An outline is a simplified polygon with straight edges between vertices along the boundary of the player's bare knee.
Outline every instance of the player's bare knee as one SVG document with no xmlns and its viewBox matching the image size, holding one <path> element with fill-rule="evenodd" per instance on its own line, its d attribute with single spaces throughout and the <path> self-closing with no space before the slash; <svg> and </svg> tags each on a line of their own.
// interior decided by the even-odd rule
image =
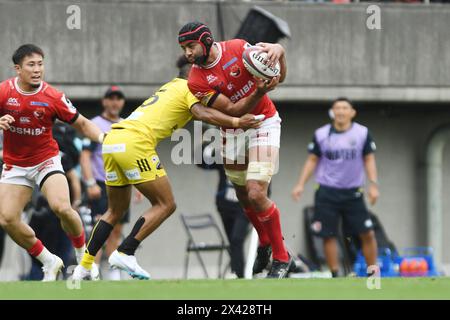
<svg viewBox="0 0 450 320">
<path fill-rule="evenodd" d="M 173 200 L 164 204 L 164 210 L 168 216 L 172 215 L 176 210 L 177 206 L 175 202 Z"/>
<path fill-rule="evenodd" d="M 115 225 L 120 222 L 120 220 L 122 217 L 125 211 L 126 210 L 114 209 L 109 208 L 105 214 L 103 215 L 102 220 L 110 224 Z"/>
<path fill-rule="evenodd" d="M 11 225 L 12 225 L 17 222 L 18 219 L 17 218 L 10 215 L 5 215 L 1 213 L 0 214 L 0 225 L 2 228 L 6 228 Z"/>
<path fill-rule="evenodd" d="M 253 206 L 257 206 L 265 201 L 267 197 L 265 193 L 262 189 L 258 188 L 249 188 L 248 193 L 248 199 Z"/>
<path fill-rule="evenodd" d="M 74 211 L 70 204 L 65 203 L 61 202 L 63 203 L 59 203 L 51 205 L 51 209 L 58 217 L 62 219 L 67 218 L 73 215 L 74 213 Z"/>
</svg>

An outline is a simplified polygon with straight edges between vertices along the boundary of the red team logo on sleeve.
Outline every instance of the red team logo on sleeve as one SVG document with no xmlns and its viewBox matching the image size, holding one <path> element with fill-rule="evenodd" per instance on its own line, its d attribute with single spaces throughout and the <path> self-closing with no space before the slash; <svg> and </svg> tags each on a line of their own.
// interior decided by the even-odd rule
<svg viewBox="0 0 450 320">
<path fill-rule="evenodd" d="M 71 123 L 76 120 L 78 113 L 76 109 L 65 95 L 43 81 L 41 85 L 35 92 L 31 93 L 24 92 L 17 86 L 17 78 L 12 78 L 0 83 L 0 115 L 9 114 L 15 118 L 15 122 L 11 124 L 10 130 L 4 131 L 4 162 L 8 165 L 16 165 L 22 167 L 28 167 L 36 165 L 59 154 L 59 149 L 57 144 L 52 135 L 52 128 L 55 117 L 65 122 Z"/>
<path fill-rule="evenodd" d="M 256 83 L 253 76 L 245 69 L 242 60 L 242 53 L 249 45 L 246 41 L 237 39 L 216 43 L 219 52 L 218 57 L 212 64 L 204 68 L 197 65 L 193 66 L 189 75 L 188 84 L 190 91 L 205 105 L 210 106 L 214 101 L 218 94 L 224 94 L 234 103 L 245 97 L 249 96 L 256 88 Z M 251 112 L 253 114 L 264 114 L 267 119 L 275 115 L 276 109 L 273 103 L 267 95 L 264 96 Z"/>
</svg>

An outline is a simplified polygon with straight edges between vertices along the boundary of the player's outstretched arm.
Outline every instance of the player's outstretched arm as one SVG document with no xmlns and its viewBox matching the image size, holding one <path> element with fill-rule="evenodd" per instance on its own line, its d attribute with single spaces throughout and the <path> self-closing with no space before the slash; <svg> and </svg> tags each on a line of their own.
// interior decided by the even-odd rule
<svg viewBox="0 0 450 320">
<path fill-rule="evenodd" d="M 303 193 L 305 184 L 309 179 L 315 170 L 317 166 L 319 159 L 320 158 L 313 154 L 310 154 L 307 159 L 304 165 L 298 181 L 296 185 L 294 187 L 291 194 L 293 199 L 296 201 L 298 201 Z"/>
<path fill-rule="evenodd" d="M 255 128 L 259 126 L 262 119 L 259 120 L 255 119 L 255 116 L 250 114 L 246 114 L 240 117 L 240 118 L 227 115 L 215 109 L 206 107 L 199 103 L 195 103 L 191 108 L 191 112 L 197 120 L 201 120 L 214 125 L 232 128 L 241 128 L 246 129 L 251 128 Z"/>
<path fill-rule="evenodd" d="M 248 96 L 239 100 L 234 104 L 229 98 L 222 94 L 219 94 L 212 104 L 211 107 L 220 111 L 228 115 L 235 116 L 239 117 L 248 113 L 252 110 L 264 95 L 268 92 L 274 89 L 279 82 L 279 77 L 275 77 L 270 81 L 268 82 L 261 79 L 253 78 L 257 85 L 257 89 Z"/>
<path fill-rule="evenodd" d="M 86 137 L 93 141 L 100 143 L 102 143 L 105 135 L 94 123 L 86 118 L 80 114 L 77 119 L 72 125 L 76 130 Z"/>
<path fill-rule="evenodd" d="M 284 82 L 287 72 L 287 66 L 285 54 L 285 50 L 283 46 L 277 43 L 268 43 L 261 42 L 256 44 L 256 46 L 262 47 L 262 51 L 267 52 L 267 56 L 268 62 L 266 63 L 270 66 L 275 66 L 278 61 L 280 62 L 280 83 Z"/>
</svg>

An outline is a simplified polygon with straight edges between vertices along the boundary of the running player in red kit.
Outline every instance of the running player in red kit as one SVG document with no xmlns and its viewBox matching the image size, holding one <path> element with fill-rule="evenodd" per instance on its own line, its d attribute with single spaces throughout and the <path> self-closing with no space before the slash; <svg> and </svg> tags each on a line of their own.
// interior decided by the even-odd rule
<svg viewBox="0 0 450 320">
<path fill-rule="evenodd" d="M 285 247 L 280 224 L 280 213 L 274 202 L 268 198 L 268 188 L 272 175 L 277 171 L 281 125 L 281 120 L 273 103 L 265 93 L 275 88 L 278 83 L 283 81 L 286 75 L 286 62 L 284 49 L 280 44 L 259 43 L 261 50 L 268 53 L 268 65 L 275 65 L 279 60 L 281 69 L 280 76 L 274 78 L 268 83 L 252 76 L 246 69 L 242 61 L 243 51 L 251 45 L 240 38 L 216 43 L 209 29 L 205 24 L 198 22 L 189 22 L 179 30 L 178 41 L 187 59 L 194 64 L 189 75 L 188 84 L 190 90 L 204 105 L 217 109 L 229 115 L 238 116 L 248 113 L 266 116 L 261 126 L 248 135 L 248 141 L 239 137 L 248 133 L 222 127 L 224 142 L 223 154 L 226 174 L 235 187 L 238 198 L 246 214 L 258 233 L 260 243 L 252 273 L 260 273 L 268 264 L 272 252 L 273 262 L 267 278 L 286 278 L 293 261 Z M 238 162 L 243 157 L 243 163 Z"/>
<path fill-rule="evenodd" d="M 39 186 L 54 213 L 60 218 L 62 226 L 74 246 L 77 259 L 81 259 L 85 248 L 85 236 L 81 220 L 77 212 L 71 207 L 68 183 L 61 164 L 58 146 L 52 135 L 52 125 L 56 119 L 69 123 L 82 134 L 95 141 L 102 142 L 104 135 L 97 126 L 80 114 L 64 94 L 43 81 L 44 69 L 44 53 L 39 47 L 27 43 L 16 50 L 12 58 L 17 76 L 0 83 L 0 127 L 4 132 L 4 166 L 0 181 L 0 225 L 16 243 L 25 249 L 43 264 L 44 281 L 54 281 L 63 266 L 62 260 L 46 249 L 30 227 L 21 220 L 21 214 L 25 206 L 30 200 L 35 184 Z"/>
</svg>

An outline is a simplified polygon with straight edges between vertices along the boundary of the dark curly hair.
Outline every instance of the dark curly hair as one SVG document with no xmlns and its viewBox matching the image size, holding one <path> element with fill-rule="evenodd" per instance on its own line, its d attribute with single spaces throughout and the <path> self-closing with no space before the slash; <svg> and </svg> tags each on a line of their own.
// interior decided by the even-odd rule
<svg viewBox="0 0 450 320">
<path fill-rule="evenodd" d="M 176 64 L 176 65 L 179 70 L 179 72 L 178 77 L 180 78 L 187 79 L 188 77 L 189 72 L 192 65 L 191 64 L 184 55 L 182 55 L 177 59 Z"/>
</svg>

